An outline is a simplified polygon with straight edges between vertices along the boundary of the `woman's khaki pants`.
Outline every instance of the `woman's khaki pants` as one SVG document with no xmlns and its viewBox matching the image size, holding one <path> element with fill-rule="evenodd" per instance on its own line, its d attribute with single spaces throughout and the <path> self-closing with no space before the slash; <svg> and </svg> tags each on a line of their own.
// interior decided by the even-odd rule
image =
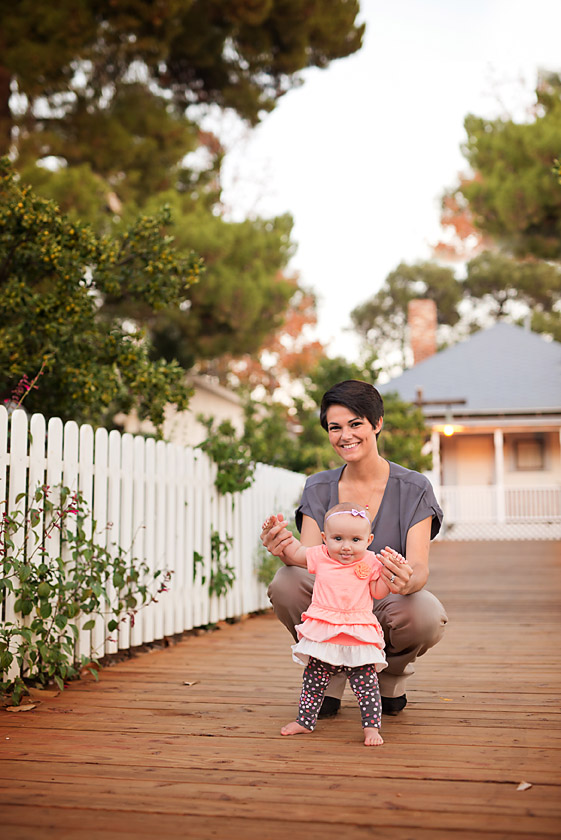
<svg viewBox="0 0 561 840">
<path fill-rule="evenodd" d="M 405 680 L 414 673 L 414 663 L 417 657 L 422 655 L 442 638 L 447 619 L 443 606 L 434 595 L 424 589 L 406 596 L 391 594 L 380 600 L 374 602 L 374 613 L 382 626 L 386 644 L 385 651 L 388 667 L 378 673 L 381 695 L 385 697 L 397 697 L 405 693 Z M 301 615 L 310 604 L 315 576 L 298 566 L 283 566 L 276 574 L 268 589 L 268 594 L 276 615 L 297 641 L 295 625 L 301 623 Z M 343 673 L 332 678 L 326 692 L 329 696 L 341 698 L 344 690 L 346 678 Z"/>
</svg>

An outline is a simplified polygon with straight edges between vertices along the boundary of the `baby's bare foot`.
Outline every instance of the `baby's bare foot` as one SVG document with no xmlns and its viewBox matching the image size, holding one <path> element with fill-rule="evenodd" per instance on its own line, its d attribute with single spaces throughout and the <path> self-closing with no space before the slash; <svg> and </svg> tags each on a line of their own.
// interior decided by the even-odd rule
<svg viewBox="0 0 561 840">
<path fill-rule="evenodd" d="M 290 735 L 310 733 L 312 731 L 294 721 L 286 725 L 281 728 L 281 734 L 286 736 Z"/>
<path fill-rule="evenodd" d="M 380 734 L 378 729 L 373 727 L 365 727 L 364 730 L 365 739 L 364 740 L 364 744 L 368 746 L 374 746 L 383 744 L 383 740 Z"/>
</svg>

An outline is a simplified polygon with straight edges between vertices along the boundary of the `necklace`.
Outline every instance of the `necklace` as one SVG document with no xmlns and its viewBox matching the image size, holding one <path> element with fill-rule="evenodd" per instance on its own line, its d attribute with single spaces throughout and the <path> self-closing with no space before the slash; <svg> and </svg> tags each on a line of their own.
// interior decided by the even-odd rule
<svg viewBox="0 0 561 840">
<path fill-rule="evenodd" d="M 365 506 L 365 509 L 368 513 L 370 518 L 370 511 L 368 502 Z M 370 501 L 372 497 L 373 493 L 370 496 L 368 501 L 370 502 Z"/>
<path fill-rule="evenodd" d="M 368 513 L 371 522 L 377 514 L 381 500 L 384 494 L 385 488 L 379 488 L 375 487 L 370 492 L 363 506 Z M 349 501 L 359 501 L 361 497 L 364 498 L 364 494 L 356 493 L 356 495 L 351 488 Z M 374 500 L 377 496 L 378 506 L 374 505 Z M 373 506 L 377 508 L 373 512 L 372 510 Z"/>
<path fill-rule="evenodd" d="M 376 492 L 377 491 L 373 490 L 368 497 L 367 501 L 363 506 L 368 515 L 372 522 L 371 510 L 370 512 L 370 507 L 372 500 L 372 499 Z M 353 496 L 354 497 L 350 500 L 353 501 L 356 499 L 358 502 L 358 498 L 352 494 Z"/>
</svg>

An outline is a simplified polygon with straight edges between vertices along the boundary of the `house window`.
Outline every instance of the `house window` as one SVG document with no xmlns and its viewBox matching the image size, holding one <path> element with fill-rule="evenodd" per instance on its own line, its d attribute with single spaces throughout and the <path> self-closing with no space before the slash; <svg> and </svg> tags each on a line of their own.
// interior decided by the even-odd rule
<svg viewBox="0 0 561 840">
<path fill-rule="evenodd" d="M 545 466 L 545 460 L 544 443 L 543 439 L 537 438 L 528 438 L 526 439 L 520 439 L 515 442 L 515 461 L 516 469 L 520 471 L 537 470 L 543 470 Z"/>
</svg>

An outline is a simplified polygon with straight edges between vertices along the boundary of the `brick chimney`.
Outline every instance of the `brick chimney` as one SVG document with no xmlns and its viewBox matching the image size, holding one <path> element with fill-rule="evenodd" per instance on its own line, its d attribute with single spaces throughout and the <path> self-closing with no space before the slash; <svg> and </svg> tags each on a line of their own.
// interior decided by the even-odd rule
<svg viewBox="0 0 561 840">
<path fill-rule="evenodd" d="M 435 301 L 428 299 L 414 299 L 408 303 L 408 322 L 411 348 L 413 353 L 414 365 L 428 358 L 436 353 L 437 308 Z"/>
</svg>

